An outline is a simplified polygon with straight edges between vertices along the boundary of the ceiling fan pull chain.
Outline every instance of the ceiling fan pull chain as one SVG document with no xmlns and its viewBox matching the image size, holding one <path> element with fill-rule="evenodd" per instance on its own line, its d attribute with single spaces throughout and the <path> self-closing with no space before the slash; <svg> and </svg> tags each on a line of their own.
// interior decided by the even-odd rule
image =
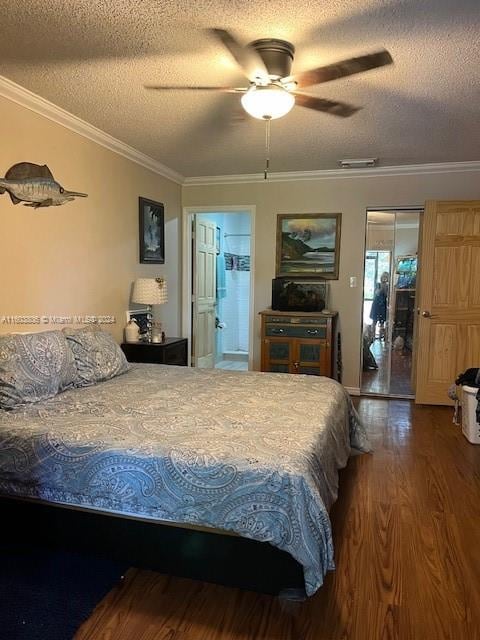
<svg viewBox="0 0 480 640">
<path fill-rule="evenodd" d="M 264 179 L 267 180 L 268 176 L 270 156 L 270 147 L 271 129 L 270 131 L 271 125 L 271 118 L 267 117 L 264 117 L 266 124 L 265 150 L 266 154 L 266 158 L 264 174 Z"/>
</svg>

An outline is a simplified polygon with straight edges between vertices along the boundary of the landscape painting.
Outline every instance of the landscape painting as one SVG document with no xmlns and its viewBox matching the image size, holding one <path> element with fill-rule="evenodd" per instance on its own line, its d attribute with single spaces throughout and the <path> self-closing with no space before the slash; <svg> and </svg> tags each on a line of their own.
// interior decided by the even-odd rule
<svg viewBox="0 0 480 640">
<path fill-rule="evenodd" d="M 341 223 L 341 213 L 331 213 L 327 214 L 282 214 L 277 216 L 277 239 L 276 272 L 277 277 L 293 276 L 300 277 L 310 277 L 319 276 L 330 279 L 338 279 Z"/>
</svg>

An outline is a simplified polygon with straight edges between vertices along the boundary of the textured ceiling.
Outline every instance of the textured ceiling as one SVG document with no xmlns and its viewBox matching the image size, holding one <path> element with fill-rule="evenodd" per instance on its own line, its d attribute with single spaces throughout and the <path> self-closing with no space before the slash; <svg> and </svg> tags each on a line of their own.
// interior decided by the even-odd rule
<svg viewBox="0 0 480 640">
<path fill-rule="evenodd" d="M 381 166 L 419 163 L 478 160 L 480 156 L 479 81 L 480 59 L 480 0 L 280 0 L 197 0 L 190 2 L 175 0 L 3 0 L 0 6 L 0 73 L 187 176 L 251 173 L 263 171 L 264 123 L 252 119 L 236 124 L 231 117 L 239 108 L 239 96 L 227 94 L 156 93 L 143 90 L 143 83 L 244 85 L 244 80 L 226 51 L 203 30 L 210 27 L 230 28 L 244 43 L 263 36 L 289 39 L 297 48 L 293 72 L 385 47 L 392 53 L 395 65 L 313 88 L 312 94 L 365 106 L 362 110 L 347 120 L 297 107 L 283 119 L 272 123 L 271 171 L 298 171 L 335 168 L 340 158 L 379 157 Z"/>
</svg>

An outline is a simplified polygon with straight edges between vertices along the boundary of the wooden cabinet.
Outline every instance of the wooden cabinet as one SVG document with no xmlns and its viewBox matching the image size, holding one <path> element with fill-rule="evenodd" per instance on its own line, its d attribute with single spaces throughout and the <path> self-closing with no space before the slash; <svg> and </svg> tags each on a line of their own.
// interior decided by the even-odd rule
<svg viewBox="0 0 480 640">
<path fill-rule="evenodd" d="M 188 355 L 187 352 L 187 346 L 188 342 L 186 338 L 167 338 L 163 343 L 145 343 L 139 342 L 133 343 L 123 343 L 121 347 L 126 357 L 129 362 L 146 363 L 187 366 Z"/>
<path fill-rule="evenodd" d="M 262 337 L 261 370 L 265 372 L 271 372 L 318 375 L 330 377 L 335 377 L 334 352 L 336 314 L 311 313 L 303 312 L 285 312 L 266 310 L 260 313 L 262 320 Z"/>
</svg>

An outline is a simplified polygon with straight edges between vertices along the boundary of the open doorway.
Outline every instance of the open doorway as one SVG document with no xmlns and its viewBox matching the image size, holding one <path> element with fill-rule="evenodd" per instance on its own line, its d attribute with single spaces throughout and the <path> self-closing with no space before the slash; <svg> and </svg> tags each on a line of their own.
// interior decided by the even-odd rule
<svg viewBox="0 0 480 640">
<path fill-rule="evenodd" d="M 199 210 L 189 209 L 187 232 L 191 235 L 186 240 L 189 251 L 188 271 L 184 275 L 184 321 L 185 333 L 190 338 L 191 352 L 191 365 L 201 368 L 214 368 L 243 371 L 248 369 L 252 359 L 252 244 L 252 211 L 236 209 Z"/>
<path fill-rule="evenodd" d="M 362 330 L 362 369 L 361 392 L 367 394 L 401 397 L 414 397 L 414 358 L 416 323 L 416 289 L 419 266 L 418 258 L 419 233 L 422 210 L 418 209 L 398 210 L 368 211 L 365 258 Z"/>
</svg>

